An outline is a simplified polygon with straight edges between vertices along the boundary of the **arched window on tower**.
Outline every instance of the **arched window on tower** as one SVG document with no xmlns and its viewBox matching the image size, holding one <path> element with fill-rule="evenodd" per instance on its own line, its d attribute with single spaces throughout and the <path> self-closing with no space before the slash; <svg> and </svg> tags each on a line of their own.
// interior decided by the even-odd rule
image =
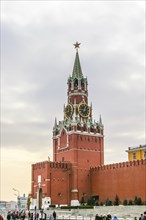
<svg viewBox="0 0 146 220">
<path fill-rule="evenodd" d="M 100 128 L 98 124 L 97 127 L 97 132 L 100 133 Z"/>
<path fill-rule="evenodd" d="M 78 80 L 76 78 L 74 81 L 74 88 L 75 90 L 78 89 Z"/>
<path fill-rule="evenodd" d="M 77 125 L 77 130 L 79 130 L 80 132 L 81 128 L 81 124 L 79 122 Z"/>
<path fill-rule="evenodd" d="M 71 88 L 71 82 L 69 82 L 69 91 Z"/>
<path fill-rule="evenodd" d="M 81 83 L 81 88 L 83 91 L 85 87 L 84 84 L 84 80 L 82 78 Z"/>
<path fill-rule="evenodd" d="M 91 125 L 90 130 L 90 132 L 94 132 L 94 127 L 95 126 Z"/>
<path fill-rule="evenodd" d="M 86 124 L 84 124 L 83 129 L 83 131 L 87 131 L 87 127 Z"/>
<path fill-rule="evenodd" d="M 71 131 L 71 125 L 69 125 L 68 130 Z"/>
</svg>

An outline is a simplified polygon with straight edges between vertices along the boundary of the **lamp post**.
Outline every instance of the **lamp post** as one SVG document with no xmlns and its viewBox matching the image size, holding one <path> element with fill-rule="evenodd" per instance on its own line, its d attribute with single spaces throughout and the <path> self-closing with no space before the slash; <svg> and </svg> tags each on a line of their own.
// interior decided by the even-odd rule
<svg viewBox="0 0 146 220">
<path fill-rule="evenodd" d="M 18 210 L 20 210 L 20 193 L 17 189 L 13 188 L 12 189 L 17 192 L 17 195 L 15 194 L 17 196 L 17 200 Z"/>
</svg>

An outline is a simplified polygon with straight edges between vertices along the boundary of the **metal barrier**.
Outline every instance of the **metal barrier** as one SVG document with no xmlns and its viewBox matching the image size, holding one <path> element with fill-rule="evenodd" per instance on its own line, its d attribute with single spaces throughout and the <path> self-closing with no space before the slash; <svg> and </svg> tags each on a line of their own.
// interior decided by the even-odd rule
<svg viewBox="0 0 146 220">
<path fill-rule="evenodd" d="M 95 220 L 95 216 L 82 216 L 78 215 L 80 216 L 66 215 L 57 215 L 57 216 L 56 220 Z M 133 220 L 133 218 L 118 218 L 118 220 Z"/>
</svg>

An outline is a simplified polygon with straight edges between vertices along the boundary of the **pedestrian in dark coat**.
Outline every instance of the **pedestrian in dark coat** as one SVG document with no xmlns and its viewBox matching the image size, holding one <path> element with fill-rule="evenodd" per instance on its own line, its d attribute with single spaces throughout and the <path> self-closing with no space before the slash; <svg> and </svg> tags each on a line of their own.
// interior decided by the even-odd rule
<svg viewBox="0 0 146 220">
<path fill-rule="evenodd" d="M 142 220 L 146 220 L 146 212 L 145 210 Z"/>
<path fill-rule="evenodd" d="M 56 212 L 54 210 L 53 215 L 54 220 L 56 220 Z"/>
</svg>

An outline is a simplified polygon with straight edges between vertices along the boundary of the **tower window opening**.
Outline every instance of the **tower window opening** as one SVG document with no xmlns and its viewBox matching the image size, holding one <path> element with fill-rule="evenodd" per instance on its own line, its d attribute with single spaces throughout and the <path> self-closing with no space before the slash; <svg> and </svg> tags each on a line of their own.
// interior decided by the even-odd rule
<svg viewBox="0 0 146 220">
<path fill-rule="evenodd" d="M 69 89 L 71 89 L 71 83 L 69 83 Z"/>
<path fill-rule="evenodd" d="M 82 79 L 81 84 L 81 89 L 84 90 L 84 81 Z"/>
<path fill-rule="evenodd" d="M 77 130 L 81 130 L 81 128 L 80 124 L 77 124 Z"/>
<path fill-rule="evenodd" d="M 136 160 L 136 153 L 134 152 L 132 156 L 133 156 L 133 160 Z"/>
<path fill-rule="evenodd" d="M 94 127 L 92 125 L 90 128 L 90 132 L 94 132 Z"/>
<path fill-rule="evenodd" d="M 83 130 L 84 131 L 86 131 L 86 125 L 84 125 Z"/>
<path fill-rule="evenodd" d="M 69 127 L 69 131 L 71 131 L 71 124 Z"/>
<path fill-rule="evenodd" d="M 74 84 L 74 89 L 78 89 L 78 81 L 79 80 L 75 79 Z"/>
</svg>

